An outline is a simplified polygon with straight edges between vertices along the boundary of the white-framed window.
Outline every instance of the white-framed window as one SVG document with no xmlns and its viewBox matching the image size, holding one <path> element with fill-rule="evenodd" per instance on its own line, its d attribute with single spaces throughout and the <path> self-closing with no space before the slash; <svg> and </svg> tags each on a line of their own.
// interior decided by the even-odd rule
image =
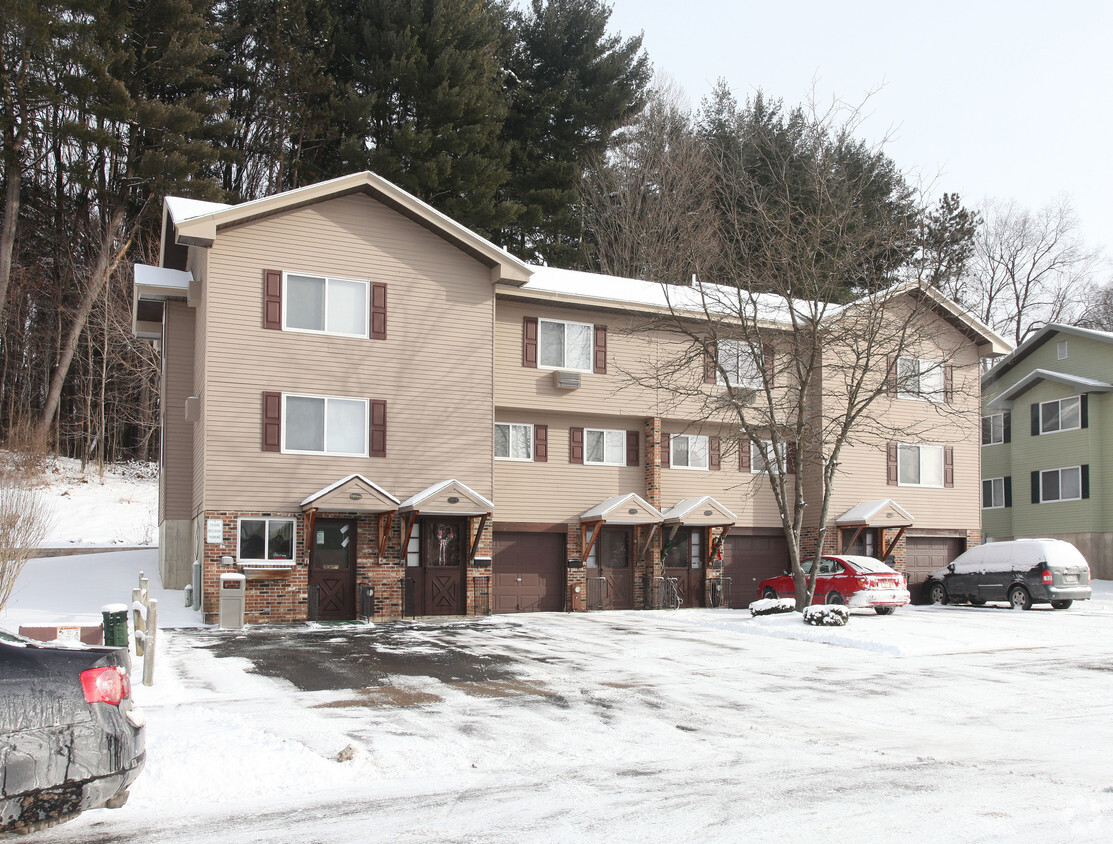
<svg viewBox="0 0 1113 844">
<path fill-rule="evenodd" d="M 543 368 L 589 372 L 593 372 L 594 328 L 593 324 L 538 318 L 539 344 L 538 367 Z"/>
<path fill-rule="evenodd" d="M 1068 341 L 1063 340 L 1058 342 L 1057 347 L 1057 360 L 1064 360 L 1068 358 Z"/>
<path fill-rule="evenodd" d="M 761 353 L 747 342 L 738 340 L 719 340 L 717 350 L 718 363 L 721 369 L 717 371 L 717 384 L 753 389 L 760 389 L 762 385 L 762 362 Z M 725 382 L 723 374 L 724 370 L 727 376 Z"/>
<path fill-rule="evenodd" d="M 996 509 L 1005 507 L 1005 480 L 1002 476 L 998 478 L 983 479 L 982 484 L 982 509 Z"/>
<path fill-rule="evenodd" d="M 907 357 L 900 357 L 897 363 L 897 381 L 898 397 L 902 399 L 915 399 L 933 401 L 942 401 L 944 397 L 945 383 L 944 366 L 940 361 Z"/>
<path fill-rule="evenodd" d="M 1079 395 L 1072 397 L 1040 403 L 1039 409 L 1040 435 L 1062 431 L 1081 429 L 1081 404 Z"/>
<path fill-rule="evenodd" d="M 626 432 L 621 430 L 591 429 L 587 427 L 584 431 L 584 464 L 626 466 Z"/>
<path fill-rule="evenodd" d="M 283 330 L 364 338 L 368 338 L 370 281 L 359 280 L 286 272 L 283 276 Z"/>
<path fill-rule="evenodd" d="M 763 440 L 760 444 L 750 441 L 750 472 L 755 474 L 768 472 L 770 463 L 774 460 L 774 455 L 776 455 L 778 465 L 784 466 L 784 456 L 785 452 L 784 443 L 780 443 L 774 452 L 773 442 Z"/>
<path fill-rule="evenodd" d="M 415 519 L 412 528 L 406 550 L 406 567 L 419 567 L 421 562 L 420 557 L 421 522 Z"/>
<path fill-rule="evenodd" d="M 243 517 L 238 520 L 237 537 L 237 561 L 249 563 L 271 563 L 293 564 L 296 541 L 295 521 L 293 518 Z"/>
<path fill-rule="evenodd" d="M 282 396 L 282 452 L 289 453 L 325 454 L 359 457 L 368 457 L 368 399 L 294 394 L 284 394 Z"/>
<path fill-rule="evenodd" d="M 494 427 L 494 455 L 496 459 L 523 461 L 533 461 L 533 426 L 528 424 L 504 423 L 496 423 Z"/>
<path fill-rule="evenodd" d="M 1040 472 L 1040 502 L 1050 502 L 1076 500 L 1082 500 L 1082 466 L 1074 466 L 1060 469 L 1046 470 Z"/>
<path fill-rule="evenodd" d="M 899 444 L 898 451 L 898 484 L 904 486 L 943 487 L 943 446 Z"/>
<path fill-rule="evenodd" d="M 670 452 L 670 466 L 674 468 L 681 468 L 705 470 L 709 468 L 709 437 L 702 435 L 672 434 L 669 442 Z"/>
<path fill-rule="evenodd" d="M 981 417 L 981 443 L 983 446 L 995 444 L 1000 444 L 1004 442 L 1004 413 L 1000 413 Z"/>
</svg>

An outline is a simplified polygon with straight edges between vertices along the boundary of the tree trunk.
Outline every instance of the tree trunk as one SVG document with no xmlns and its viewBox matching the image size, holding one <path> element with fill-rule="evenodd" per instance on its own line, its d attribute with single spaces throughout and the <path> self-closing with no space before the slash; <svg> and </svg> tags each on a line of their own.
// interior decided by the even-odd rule
<svg viewBox="0 0 1113 844">
<path fill-rule="evenodd" d="M 38 435 L 45 441 L 58 408 L 63 386 L 75 354 L 82 333 L 87 324 L 93 307 L 109 277 L 130 246 L 132 237 L 128 236 L 116 251 L 112 247 L 124 217 L 123 207 L 115 210 L 105 230 L 91 278 L 62 347 L 58 363 L 51 377 L 45 404 L 37 429 Z"/>
<path fill-rule="evenodd" d="M 4 312 L 11 272 L 20 200 L 21 172 L 18 164 L 7 163 L 4 176 L 6 186 L 4 207 L 5 211 L 2 227 L 0 227 L 0 313 Z M 18 147 L 11 153 L 13 157 L 18 155 Z"/>
</svg>

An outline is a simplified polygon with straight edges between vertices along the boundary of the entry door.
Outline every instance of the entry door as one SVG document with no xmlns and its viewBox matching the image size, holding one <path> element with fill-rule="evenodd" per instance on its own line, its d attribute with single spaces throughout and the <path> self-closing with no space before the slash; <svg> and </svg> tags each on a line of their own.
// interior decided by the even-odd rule
<svg viewBox="0 0 1113 844">
<path fill-rule="evenodd" d="M 422 520 L 422 556 L 424 613 L 428 615 L 461 615 L 465 613 L 464 594 L 465 562 L 467 539 L 467 523 L 465 519 L 448 517 L 430 517 Z"/>
<path fill-rule="evenodd" d="M 596 551 L 600 577 L 604 578 L 604 609 L 633 609 L 633 570 L 632 563 L 634 554 L 632 529 L 628 527 L 602 527 L 598 541 Z"/>
<path fill-rule="evenodd" d="M 702 532 L 698 529 L 681 528 L 675 534 L 664 555 L 664 577 L 675 579 L 680 607 L 699 607 L 703 605 L 703 590 Z M 667 591 L 663 607 L 671 608 Z M 666 531 L 666 542 L 668 542 L 668 532 Z"/>
<path fill-rule="evenodd" d="M 318 518 L 314 522 L 310 556 L 309 589 L 317 594 L 317 620 L 349 620 L 355 618 L 356 521 Z"/>
</svg>

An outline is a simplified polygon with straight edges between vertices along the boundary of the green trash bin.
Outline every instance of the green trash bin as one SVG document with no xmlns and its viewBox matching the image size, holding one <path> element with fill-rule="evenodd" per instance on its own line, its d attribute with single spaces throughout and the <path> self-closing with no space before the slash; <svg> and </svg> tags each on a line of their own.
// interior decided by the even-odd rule
<svg viewBox="0 0 1113 844">
<path fill-rule="evenodd" d="M 102 608 L 104 639 L 104 644 L 109 647 L 128 648 L 127 606 L 123 603 L 107 605 Z"/>
</svg>

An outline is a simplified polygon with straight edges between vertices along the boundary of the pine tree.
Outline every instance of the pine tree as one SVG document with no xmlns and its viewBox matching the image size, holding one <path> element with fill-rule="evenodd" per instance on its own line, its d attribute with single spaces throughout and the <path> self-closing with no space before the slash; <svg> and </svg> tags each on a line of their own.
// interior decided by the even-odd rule
<svg viewBox="0 0 1113 844">
<path fill-rule="evenodd" d="M 607 32 L 611 9 L 599 0 L 532 0 L 528 10 L 511 13 L 512 50 L 507 58 L 511 103 L 504 134 L 511 146 L 510 178 L 502 194 L 524 209 L 516 224 L 498 234 L 501 244 L 524 259 L 560 266 L 575 266 L 581 262 L 580 245 L 581 238 L 580 195 L 585 160 L 603 155 L 615 131 L 635 117 L 643 106 L 651 69 L 639 35 L 625 40 Z"/>
</svg>

